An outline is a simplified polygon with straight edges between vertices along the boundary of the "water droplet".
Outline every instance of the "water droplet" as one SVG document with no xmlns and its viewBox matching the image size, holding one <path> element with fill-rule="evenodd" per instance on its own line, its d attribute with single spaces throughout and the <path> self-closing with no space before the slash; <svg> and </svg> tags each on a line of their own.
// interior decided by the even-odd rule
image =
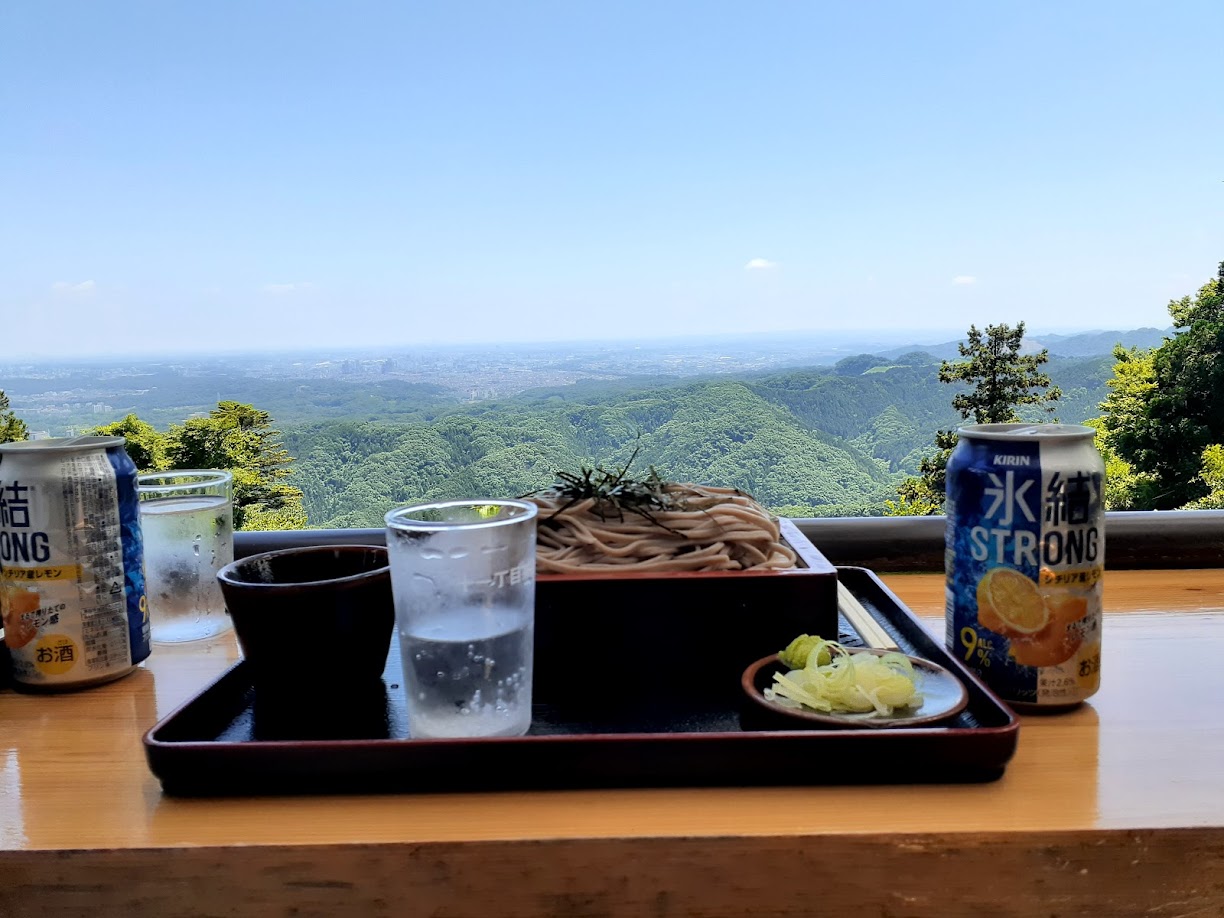
<svg viewBox="0 0 1224 918">
<path fill-rule="evenodd" d="M 453 560 L 458 560 L 467 557 L 469 553 L 467 549 L 461 548 L 453 548 L 448 553 L 449 558 Z"/>
</svg>

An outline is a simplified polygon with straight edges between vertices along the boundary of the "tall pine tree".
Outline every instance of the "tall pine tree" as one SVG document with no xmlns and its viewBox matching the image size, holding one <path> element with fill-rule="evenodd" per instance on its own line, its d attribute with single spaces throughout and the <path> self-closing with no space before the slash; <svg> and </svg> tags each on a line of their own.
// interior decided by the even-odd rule
<svg viewBox="0 0 1224 918">
<path fill-rule="evenodd" d="M 957 345 L 962 361 L 942 363 L 939 372 L 940 382 L 968 384 L 970 388 L 954 395 L 952 405 L 965 420 L 975 424 L 1016 422 L 1021 419 L 1016 409 L 1031 405 L 1053 412 L 1053 403 L 1061 397 L 1061 391 L 1040 368 L 1049 361 L 1048 349 L 1035 354 L 1021 354 L 1026 323 L 1020 322 L 1014 328 L 1006 324 L 987 325 L 984 332 L 971 325 L 965 342 Z M 920 475 L 906 479 L 898 489 L 898 500 L 886 502 L 888 515 L 930 515 L 942 513 L 944 508 L 947 462 L 959 438 L 954 430 L 939 430 L 935 439 L 936 452 L 922 459 L 919 467 Z"/>
</svg>

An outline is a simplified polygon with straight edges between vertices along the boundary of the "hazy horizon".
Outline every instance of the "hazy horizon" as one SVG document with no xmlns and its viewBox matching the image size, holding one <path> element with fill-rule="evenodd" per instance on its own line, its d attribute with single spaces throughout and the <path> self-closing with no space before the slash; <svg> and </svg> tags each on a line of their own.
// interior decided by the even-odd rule
<svg viewBox="0 0 1224 918">
<path fill-rule="evenodd" d="M 604 337 L 478 341 L 439 341 L 327 346 L 319 343 L 295 347 L 269 348 L 265 343 L 228 348 L 139 350 L 69 354 L 32 352 L 18 356 L 0 357 L 0 366 L 51 364 L 84 364 L 135 361 L 234 359 L 257 357 L 330 356 L 337 357 L 427 351 L 470 353 L 505 348 L 521 350 L 607 347 L 620 349 L 713 346 L 720 343 L 749 345 L 773 342 L 787 346 L 808 347 L 824 346 L 829 351 L 877 346 L 888 349 L 902 345 L 933 346 L 964 340 L 967 329 L 858 329 L 803 330 L 747 332 L 735 334 L 697 334 L 650 337 Z M 1162 331 L 1171 327 L 1167 324 L 1130 328 L 1090 328 L 1026 327 L 1026 338 L 1047 336 L 1070 337 L 1083 334 L 1124 333 L 1149 329 Z"/>
</svg>

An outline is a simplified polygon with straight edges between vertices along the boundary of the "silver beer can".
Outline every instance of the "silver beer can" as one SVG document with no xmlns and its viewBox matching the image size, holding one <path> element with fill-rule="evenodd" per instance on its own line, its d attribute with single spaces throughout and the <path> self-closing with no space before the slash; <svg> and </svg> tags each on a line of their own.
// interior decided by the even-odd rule
<svg viewBox="0 0 1224 918">
<path fill-rule="evenodd" d="M 144 585 L 142 544 L 136 486 L 136 467 L 124 449 L 123 437 L 77 437 L 0 444 L 0 610 L 15 683 L 25 689 L 52 691 L 75 689 L 110 681 L 130 672 L 150 654 L 149 617 Z"/>
</svg>

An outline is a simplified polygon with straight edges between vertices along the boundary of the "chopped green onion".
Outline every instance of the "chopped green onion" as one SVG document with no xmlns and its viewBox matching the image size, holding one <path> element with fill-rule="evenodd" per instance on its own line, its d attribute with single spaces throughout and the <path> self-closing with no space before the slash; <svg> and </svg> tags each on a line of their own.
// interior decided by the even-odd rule
<svg viewBox="0 0 1224 918">
<path fill-rule="evenodd" d="M 763 691 L 766 698 L 788 707 L 804 707 L 823 713 L 842 713 L 872 717 L 893 715 L 898 709 L 919 707 L 923 701 L 917 686 L 918 675 L 905 654 L 893 652 L 879 655 L 868 652 L 852 653 L 841 644 L 802 634 L 778 655 L 790 672 L 774 674 L 774 685 Z"/>
</svg>

